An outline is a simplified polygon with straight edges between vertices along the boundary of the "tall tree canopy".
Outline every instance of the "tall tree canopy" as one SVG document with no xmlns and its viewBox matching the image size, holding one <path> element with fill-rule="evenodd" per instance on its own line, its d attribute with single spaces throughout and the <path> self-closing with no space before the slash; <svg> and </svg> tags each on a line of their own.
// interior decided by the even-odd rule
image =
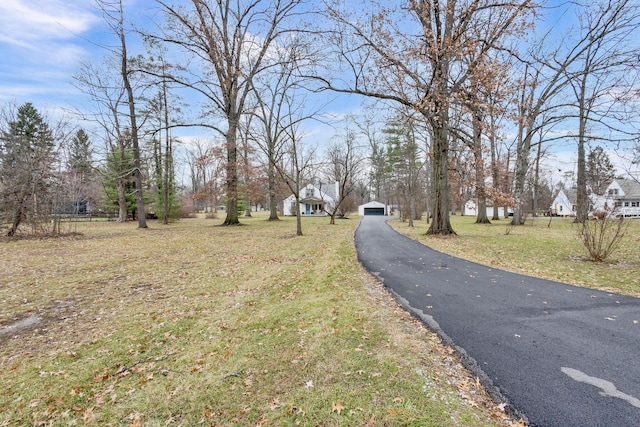
<svg viewBox="0 0 640 427">
<path fill-rule="evenodd" d="M 533 11 L 534 2 L 529 0 L 506 2 L 491 0 L 438 1 L 422 0 L 411 0 L 405 4 L 393 6 L 383 1 L 372 1 L 364 8 L 343 7 L 343 3 L 336 0 L 327 3 L 327 11 L 333 26 L 329 39 L 343 69 L 350 70 L 349 81 L 323 79 L 327 88 L 341 92 L 355 93 L 383 100 L 398 102 L 419 114 L 430 128 L 432 137 L 431 152 L 432 161 L 431 214 L 433 218 L 428 234 L 454 234 L 449 218 L 450 205 L 448 175 L 451 107 L 463 93 L 464 84 L 473 76 L 482 80 L 484 59 L 496 49 L 503 47 L 507 37 L 523 29 L 529 12 Z"/>
<path fill-rule="evenodd" d="M 287 21 L 296 15 L 302 0 L 281 0 L 277 1 L 243 0 L 230 1 L 214 0 L 191 0 L 188 4 L 174 5 L 168 1 L 156 0 L 167 16 L 167 32 L 161 39 L 179 47 L 202 67 L 196 75 L 171 76 L 173 81 L 196 91 L 207 99 L 207 105 L 204 124 L 224 137 L 226 144 L 226 180 L 227 204 L 225 225 L 239 224 L 238 211 L 238 140 L 242 116 L 247 113 L 247 99 L 253 88 L 252 83 L 256 76 L 268 71 L 271 66 L 279 61 L 278 56 L 268 54 L 280 38 L 290 31 Z"/>
</svg>

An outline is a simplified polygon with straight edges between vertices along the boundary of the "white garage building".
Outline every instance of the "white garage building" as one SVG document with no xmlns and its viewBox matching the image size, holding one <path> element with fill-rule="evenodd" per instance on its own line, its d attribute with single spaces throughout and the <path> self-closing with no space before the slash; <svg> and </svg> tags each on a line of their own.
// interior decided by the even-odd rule
<svg viewBox="0 0 640 427">
<path fill-rule="evenodd" d="M 358 212 L 359 216 L 372 215 L 387 215 L 391 212 L 391 208 L 380 202 L 376 201 L 371 201 L 371 202 L 358 206 Z"/>
</svg>

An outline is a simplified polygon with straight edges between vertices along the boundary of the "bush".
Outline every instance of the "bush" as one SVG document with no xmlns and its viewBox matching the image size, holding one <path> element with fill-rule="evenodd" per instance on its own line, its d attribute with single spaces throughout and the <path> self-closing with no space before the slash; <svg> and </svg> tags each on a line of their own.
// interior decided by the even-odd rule
<svg viewBox="0 0 640 427">
<path fill-rule="evenodd" d="M 579 225 L 578 239 L 581 240 L 588 252 L 590 260 L 597 262 L 601 262 L 611 255 L 620 244 L 628 228 L 628 222 L 622 217 L 617 217 L 615 211 L 611 210 L 601 210 L 595 212 L 590 219 Z"/>
</svg>

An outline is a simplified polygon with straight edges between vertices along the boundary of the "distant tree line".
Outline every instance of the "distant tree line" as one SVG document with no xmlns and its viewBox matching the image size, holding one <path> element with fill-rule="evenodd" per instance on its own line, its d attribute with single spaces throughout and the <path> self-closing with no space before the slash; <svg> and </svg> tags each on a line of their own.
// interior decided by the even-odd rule
<svg viewBox="0 0 640 427">
<path fill-rule="evenodd" d="M 240 224 L 240 217 L 258 208 L 269 209 L 269 220 L 277 220 L 283 198 L 293 193 L 300 202 L 300 190 L 308 183 L 340 183 L 339 205 L 328 213 L 332 220 L 361 203 L 374 199 L 397 206 L 402 218 L 411 222 L 426 215 L 430 234 L 455 234 L 449 220 L 471 197 L 477 201 L 478 224 L 498 220 L 499 206 L 513 212 L 512 224 L 521 225 L 527 215 L 546 211 L 560 182 L 544 163 L 558 145 L 575 147 L 576 164 L 569 185 L 576 187 L 578 220 L 586 218 L 589 191 L 600 191 L 613 174 L 607 150 L 629 148 L 629 166 L 637 154 L 637 101 L 639 5 L 630 0 L 604 0 L 567 3 L 552 12 L 533 1 L 411 1 L 396 4 L 374 0 L 361 8 L 336 0 L 308 3 L 301 0 L 220 2 L 210 0 L 156 1 L 159 20 L 153 29 L 133 25 L 122 0 L 95 0 L 114 38 L 101 63 L 80 63 L 73 83 L 86 94 L 90 103 L 78 110 L 78 118 L 89 130 L 67 132 L 65 126 L 48 123 L 31 104 L 4 109 L 1 159 L 2 222 L 13 235 L 24 221 L 41 225 L 44 212 L 54 213 L 53 189 L 73 180 L 78 190 L 61 190 L 80 210 L 85 200 L 94 208 L 117 210 L 119 222 L 135 217 L 143 229 L 148 215 L 157 215 L 166 224 L 188 210 L 205 210 L 213 215 L 224 205 L 224 225 Z M 326 115 L 327 106 L 340 94 L 362 97 L 365 114 L 345 120 Z M 335 137 L 322 148 L 310 144 L 306 129 L 315 121 L 335 126 Z M 212 137 L 180 142 L 176 128 L 208 128 Z M 541 26 L 542 21 L 562 14 L 560 35 Z M 198 105 L 187 105 L 180 95 L 197 96 Z M 176 170 L 183 165 L 189 176 L 177 181 Z M 28 163 L 19 168 L 15 158 Z M 144 46 L 133 53 L 131 46 Z M 18 167 L 21 174 L 8 173 Z"/>
</svg>

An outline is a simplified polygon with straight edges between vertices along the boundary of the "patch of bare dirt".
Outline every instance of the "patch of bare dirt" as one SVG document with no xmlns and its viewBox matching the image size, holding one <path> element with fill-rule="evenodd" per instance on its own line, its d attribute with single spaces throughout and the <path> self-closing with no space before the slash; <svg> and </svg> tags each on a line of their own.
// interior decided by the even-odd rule
<svg viewBox="0 0 640 427">
<path fill-rule="evenodd" d="M 22 333 L 36 329 L 43 324 L 43 317 L 37 313 L 33 313 L 16 320 L 6 325 L 0 326 L 0 343 L 10 338 L 18 335 Z"/>
</svg>

